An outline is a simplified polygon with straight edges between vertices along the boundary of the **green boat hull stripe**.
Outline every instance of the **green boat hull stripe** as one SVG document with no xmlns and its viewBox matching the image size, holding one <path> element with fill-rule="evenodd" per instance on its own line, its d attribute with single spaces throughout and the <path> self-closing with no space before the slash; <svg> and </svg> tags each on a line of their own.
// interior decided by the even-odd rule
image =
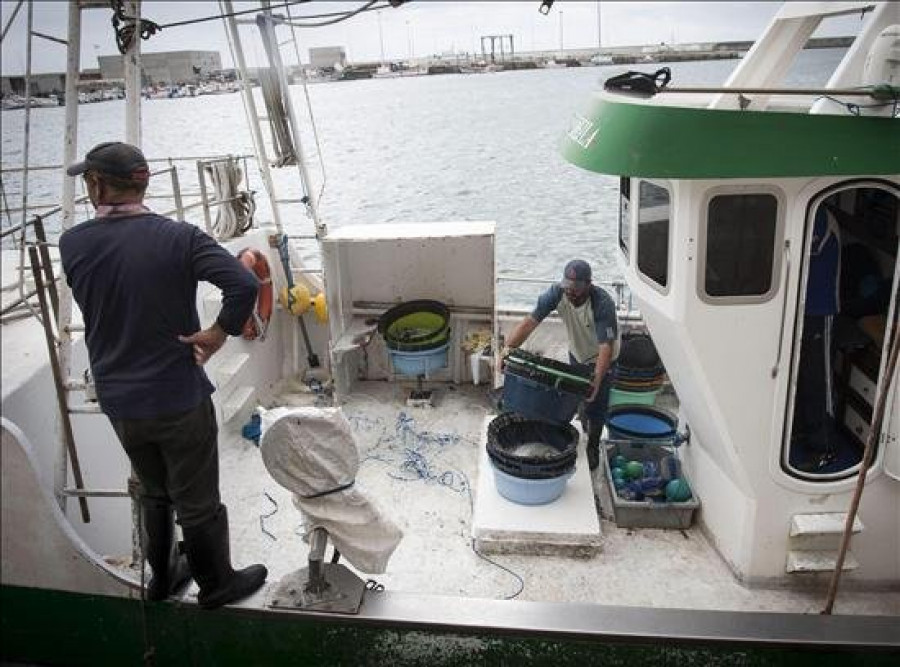
<svg viewBox="0 0 900 667">
<path fill-rule="evenodd" d="M 297 665 L 410 666 L 545 665 L 573 667 L 588 665 L 683 665 L 762 667 L 785 666 L 887 667 L 895 665 L 897 645 L 885 639 L 894 637 L 895 619 L 887 617 L 815 617 L 775 615 L 771 624 L 766 614 L 742 614 L 647 610 L 648 628 L 658 616 L 665 626 L 681 627 L 680 638 L 643 632 L 604 631 L 605 627 L 618 625 L 616 618 L 644 615 L 643 611 L 622 607 L 599 612 L 595 634 L 561 632 L 558 617 L 566 615 L 566 605 L 548 604 L 544 613 L 536 615 L 533 602 L 503 605 L 523 627 L 497 627 L 496 600 L 472 600 L 456 608 L 452 598 L 435 598 L 429 607 L 434 613 L 447 606 L 446 619 L 438 624 L 335 614 L 264 612 L 235 608 L 208 611 L 175 602 L 147 603 L 144 611 L 137 600 L 18 587 L 0 587 L 0 662 L 55 665 L 169 665 L 200 666 Z M 703 627 L 721 616 L 726 634 L 739 631 L 758 638 L 743 642 L 710 639 Z M 834 640 L 847 632 L 846 626 L 855 627 L 849 634 L 863 634 L 875 644 Z M 797 637 L 787 644 L 773 636 L 794 626 Z M 825 623 L 831 629 L 812 633 L 810 628 Z M 456 615 L 462 608 L 471 612 L 463 617 Z M 691 614 L 699 614 L 699 621 L 693 623 Z M 539 629 L 543 618 L 548 629 Z"/>
<path fill-rule="evenodd" d="M 576 114 L 572 125 L 563 140 L 562 153 L 566 160 L 587 170 L 618 176 L 653 178 L 701 179 L 882 175 L 900 175 L 900 120 L 884 117 L 819 115 L 662 106 L 658 104 L 625 102 L 622 96 L 598 92 L 585 112 Z"/>
</svg>

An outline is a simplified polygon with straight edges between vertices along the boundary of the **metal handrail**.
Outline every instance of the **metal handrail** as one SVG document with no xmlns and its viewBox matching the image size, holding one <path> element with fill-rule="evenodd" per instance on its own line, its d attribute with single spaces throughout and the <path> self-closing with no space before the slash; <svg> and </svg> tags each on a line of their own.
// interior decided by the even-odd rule
<svg viewBox="0 0 900 667">
<path fill-rule="evenodd" d="M 190 162 L 198 160 L 205 160 L 226 159 L 230 156 L 221 156 L 210 155 L 206 156 L 185 156 L 161 158 L 146 158 L 149 164 L 165 162 Z M 37 165 L 28 167 L 28 171 L 53 170 L 59 170 L 66 166 L 62 164 L 55 164 L 51 165 Z M 24 166 L 0 167 L 0 173 L 11 173 L 24 171 Z M 255 159 L 255 156 L 251 154 L 242 154 L 231 156 L 237 159 Z"/>
<path fill-rule="evenodd" d="M 783 351 L 784 327 L 787 314 L 787 303 L 788 299 L 787 290 L 789 283 L 791 267 L 790 256 L 790 241 L 786 239 L 784 248 L 785 268 L 785 294 L 782 305 L 781 320 L 780 326 L 778 330 L 780 333 L 778 337 L 778 346 L 775 361 L 770 373 L 773 379 L 777 376 Z"/>
</svg>

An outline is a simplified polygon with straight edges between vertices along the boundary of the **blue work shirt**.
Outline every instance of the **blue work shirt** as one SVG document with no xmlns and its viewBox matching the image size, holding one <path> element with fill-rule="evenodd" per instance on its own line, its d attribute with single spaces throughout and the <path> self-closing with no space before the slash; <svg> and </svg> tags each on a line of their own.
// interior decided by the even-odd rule
<svg viewBox="0 0 900 667">
<path fill-rule="evenodd" d="M 191 345 L 179 341 L 177 336 L 194 334 L 200 327 L 196 304 L 198 281 L 208 281 L 223 290 L 222 307 L 217 321 L 228 334 L 237 335 L 252 311 L 258 290 L 258 279 L 216 241 L 195 226 L 150 213 L 106 217 L 81 223 L 62 234 L 59 244 L 63 268 L 74 297 L 83 313 L 88 351 L 99 403 L 111 419 L 152 419 L 185 412 L 197 406 L 215 390 L 201 366 L 195 364 Z"/>
</svg>

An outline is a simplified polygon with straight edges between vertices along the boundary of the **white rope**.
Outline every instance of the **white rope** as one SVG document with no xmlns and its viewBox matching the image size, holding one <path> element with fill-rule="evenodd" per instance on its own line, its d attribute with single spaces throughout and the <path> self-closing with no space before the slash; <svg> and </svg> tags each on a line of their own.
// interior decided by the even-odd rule
<svg viewBox="0 0 900 667">
<path fill-rule="evenodd" d="M 215 221 L 212 227 L 213 233 L 217 240 L 229 240 L 243 235 L 252 225 L 255 208 L 255 203 L 251 192 L 240 190 L 240 185 L 243 178 L 243 171 L 238 165 L 234 159 L 215 162 L 205 167 L 215 192 L 215 201 L 219 202 Z"/>
</svg>

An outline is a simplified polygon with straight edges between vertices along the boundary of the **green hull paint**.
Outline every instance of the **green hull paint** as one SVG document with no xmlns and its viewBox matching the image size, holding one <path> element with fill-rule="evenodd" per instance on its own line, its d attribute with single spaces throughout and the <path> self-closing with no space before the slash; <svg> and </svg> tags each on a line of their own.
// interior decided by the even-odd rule
<svg viewBox="0 0 900 667">
<path fill-rule="evenodd" d="M 10 586 L 3 586 L 0 592 L 0 657 L 4 661 L 59 665 L 214 665 L 218 667 L 260 665 L 425 665 L 433 667 L 448 665 L 545 665 L 556 667 L 595 665 L 621 665 L 631 667 L 643 664 L 714 667 L 720 665 L 765 666 L 780 665 L 821 667 L 827 665 L 878 667 L 895 663 L 896 654 L 858 650 L 834 652 L 748 646 L 671 645 L 639 638 L 627 643 L 536 633 L 482 630 L 462 632 L 449 628 L 401 627 L 367 624 L 360 617 L 307 615 L 227 609 L 210 612 L 177 603 L 148 603 L 142 616 L 140 601 Z M 144 624 L 147 632 L 151 661 L 145 661 Z"/>
<path fill-rule="evenodd" d="M 562 152 L 566 160 L 585 169 L 605 174 L 634 177 L 687 179 L 770 178 L 900 174 L 900 118 L 818 115 L 661 106 L 657 104 L 622 102 L 621 97 L 598 92 L 586 113 L 576 115 L 571 128 L 563 139 Z"/>
</svg>

